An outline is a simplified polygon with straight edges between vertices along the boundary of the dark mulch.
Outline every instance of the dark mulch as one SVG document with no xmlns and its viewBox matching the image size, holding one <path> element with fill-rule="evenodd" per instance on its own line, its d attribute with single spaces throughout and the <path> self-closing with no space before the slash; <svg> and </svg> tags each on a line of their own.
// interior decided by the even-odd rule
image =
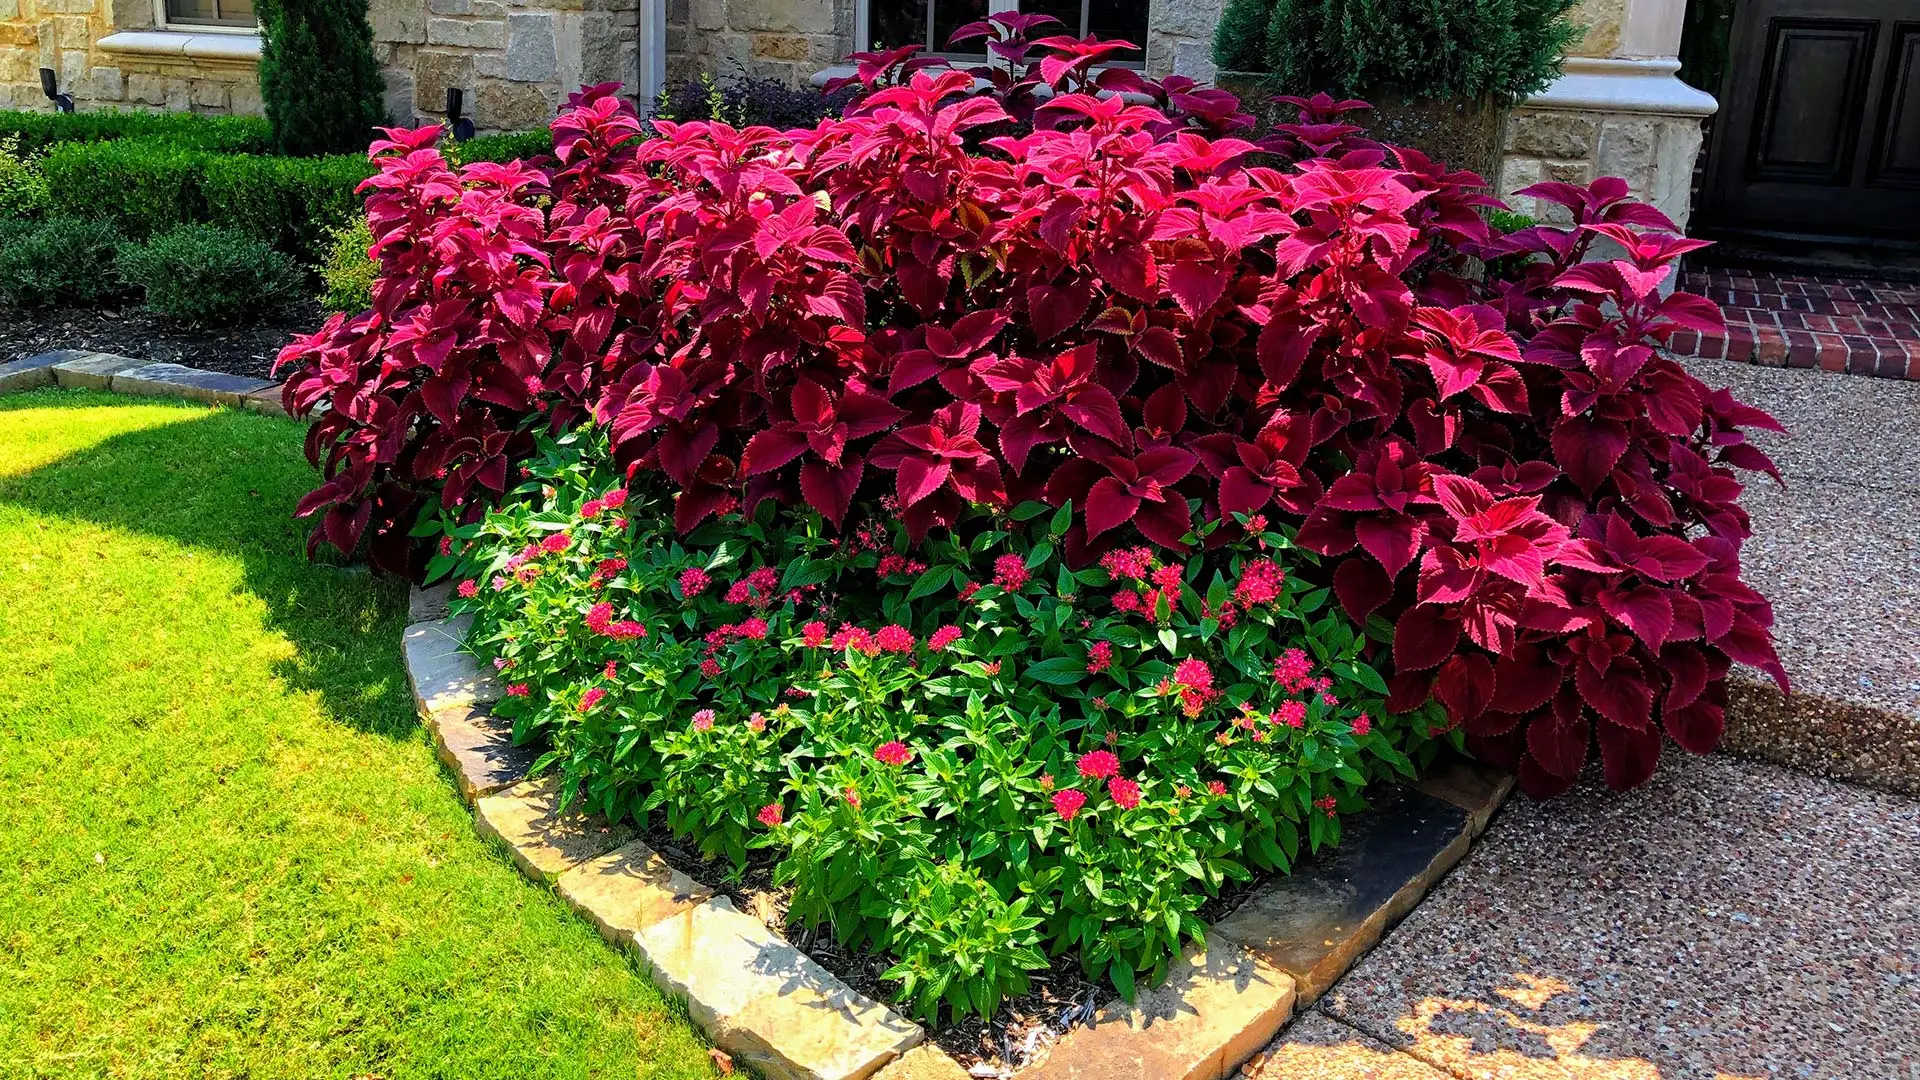
<svg viewBox="0 0 1920 1080">
<path fill-rule="evenodd" d="M 1054 957 L 1048 969 L 1032 974 L 1033 989 L 1026 995 L 1005 1001 L 991 1018 L 972 1017 L 929 1030 L 930 1039 L 965 1068 L 982 1065 L 981 1076 L 1008 1075 L 1034 1058 L 1076 1024 L 1088 1021 L 1100 1005 L 1114 997 L 1113 991 L 1086 979 L 1075 955 Z M 730 863 L 702 858 L 695 847 L 656 825 L 642 837 L 672 867 L 728 896 L 739 910 L 753 914 L 854 990 L 875 1001 L 891 1001 L 899 986 L 880 977 L 889 963 L 872 953 L 840 947 L 826 925 L 811 931 L 786 924 L 787 890 L 772 886 L 773 858 L 767 853 L 757 851 L 737 880 L 729 880 Z"/>
<path fill-rule="evenodd" d="M 278 351 L 297 333 L 311 332 L 325 318 L 317 302 L 304 302 L 258 322 L 233 328 L 195 329 L 132 306 L 126 309 L 19 309 L 0 306 L 0 364 L 60 349 L 83 349 L 252 377 L 271 378 L 271 368 Z"/>
</svg>

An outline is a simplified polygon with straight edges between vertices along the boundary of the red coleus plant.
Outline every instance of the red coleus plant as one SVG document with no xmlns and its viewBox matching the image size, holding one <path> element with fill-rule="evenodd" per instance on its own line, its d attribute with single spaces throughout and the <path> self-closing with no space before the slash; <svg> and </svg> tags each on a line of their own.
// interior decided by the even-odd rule
<svg viewBox="0 0 1920 1080">
<path fill-rule="evenodd" d="M 1676 331 L 1716 327 L 1719 311 L 1703 298 L 1661 291 L 1690 242 L 1615 179 L 1528 188 L 1571 222 L 1498 236 L 1485 223 L 1478 178 L 1364 138 L 1355 102 L 1294 99 L 1302 118 L 1249 143 L 1231 95 L 1097 65 L 1108 44 L 1029 36 L 1044 21 L 1002 14 L 965 32 L 989 38 L 987 68 L 960 72 L 906 50 L 857 57 L 863 93 L 842 117 L 793 131 L 658 121 L 652 138 L 606 87 L 585 91 L 556 123 L 554 165 L 447 167 L 424 130 L 377 143 L 368 207 L 383 270 L 373 309 L 297 341 L 283 353 L 291 408 L 328 407 L 308 445 L 328 480 L 300 509 L 325 514 L 317 535 L 350 547 L 371 522 L 389 564 L 427 494 L 473 513 L 502 488 L 531 423 L 604 422 L 623 466 L 670 477 L 683 532 L 719 511 L 772 499 L 810 504 L 837 526 L 864 500 L 890 499 L 915 538 L 957 521 L 968 502 L 1003 508 L 1031 498 L 1075 509 L 1066 555 L 1080 565 L 1140 540 L 1203 558 L 1255 515 L 1297 527 L 1297 543 L 1330 559 L 1328 579 L 1351 616 L 1391 620 L 1394 705 L 1407 709 L 1435 696 L 1478 754 L 1515 767 L 1535 795 L 1566 789 L 1597 745 L 1608 781 L 1625 787 L 1649 776 L 1665 734 L 1694 751 L 1718 741 L 1730 662 L 1754 664 L 1786 683 L 1770 642 L 1768 604 L 1740 580 L 1739 547 L 1749 531 L 1736 470 L 1773 470 L 1742 429 L 1778 425 L 1697 379 L 1661 350 Z M 1619 254 L 1586 261 L 1602 239 Z"/>
</svg>

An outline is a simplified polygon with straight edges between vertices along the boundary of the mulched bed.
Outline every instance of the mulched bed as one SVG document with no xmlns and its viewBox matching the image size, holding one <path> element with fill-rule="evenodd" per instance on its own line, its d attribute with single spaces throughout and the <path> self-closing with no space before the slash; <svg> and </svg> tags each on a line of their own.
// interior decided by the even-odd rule
<svg viewBox="0 0 1920 1080">
<path fill-rule="evenodd" d="M 1038 1057 L 1074 1025 L 1089 1022 L 1100 1006 L 1115 996 L 1111 988 L 1093 984 L 1083 974 L 1076 956 L 1054 957 L 1049 968 L 1032 974 L 1032 992 L 1004 1002 L 991 1018 L 972 1017 L 929 1031 L 930 1040 L 976 1077 L 1006 1077 Z M 756 851 L 738 880 L 728 881 L 729 862 L 703 859 L 695 848 L 658 825 L 641 834 L 644 841 L 672 867 L 728 897 L 740 911 L 754 915 L 854 990 L 877 1002 L 889 1002 L 898 986 L 880 978 L 889 965 L 875 954 L 840 947 L 826 925 L 813 932 L 786 925 L 787 889 L 772 886 L 773 857 Z"/>
<path fill-rule="evenodd" d="M 277 315 L 246 326 L 205 330 L 192 328 L 132 306 L 124 310 L 63 308 L 46 310 L 0 307 L 0 364 L 60 349 L 80 349 L 116 354 L 147 361 L 176 363 L 235 375 L 270 378 L 274 356 L 295 334 L 313 331 L 325 318 L 318 304 L 310 301 L 294 305 Z"/>
</svg>

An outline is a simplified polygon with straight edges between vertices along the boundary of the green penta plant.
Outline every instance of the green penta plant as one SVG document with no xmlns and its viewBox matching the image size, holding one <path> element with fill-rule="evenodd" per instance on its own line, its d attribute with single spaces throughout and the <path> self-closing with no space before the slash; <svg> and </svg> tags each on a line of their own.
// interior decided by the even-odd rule
<svg viewBox="0 0 1920 1080">
<path fill-rule="evenodd" d="M 791 887 L 789 918 L 891 959 L 897 999 L 923 1018 L 991 1011 L 1051 955 L 1070 954 L 1126 994 L 1161 978 L 1184 946 L 1205 940 L 1200 908 L 1230 882 L 1289 868 L 1304 852 L 1338 841 L 1341 814 L 1364 807 L 1367 783 L 1411 774 L 1442 724 L 1435 709 L 1395 716 L 1371 659 L 1389 636 L 1384 619 L 1358 627 L 1299 571 L 1315 562 L 1284 530 L 1242 514 L 1243 538 L 1207 545 L 1205 525 L 1190 556 L 1133 546 L 1076 569 L 1062 561 L 1072 510 L 1025 502 L 999 514 L 976 509 L 945 533 L 911 544 L 897 513 L 872 506 L 837 534 L 814 512 L 761 503 L 750 516 L 734 506 L 684 537 L 675 532 L 670 487 L 617 469 L 604 430 L 591 426 L 542 442 L 509 500 L 482 518 L 461 524 L 458 508 L 422 527 L 444 534 L 427 574 L 454 578 L 457 608 L 477 615 L 471 640 L 507 684 L 497 712 L 512 719 L 518 739 L 546 746 L 536 768 L 558 777 L 564 798 L 613 818 L 663 824 L 736 869 L 770 857 L 776 883 Z"/>
</svg>

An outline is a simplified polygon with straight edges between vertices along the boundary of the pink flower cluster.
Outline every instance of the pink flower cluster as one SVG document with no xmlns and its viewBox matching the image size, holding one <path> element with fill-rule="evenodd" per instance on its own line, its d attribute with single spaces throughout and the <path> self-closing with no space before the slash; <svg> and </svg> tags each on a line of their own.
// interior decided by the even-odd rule
<svg viewBox="0 0 1920 1080">
<path fill-rule="evenodd" d="M 1244 608 L 1273 602 L 1281 595 L 1286 576 L 1284 570 L 1275 562 L 1269 559 L 1261 559 L 1248 562 L 1243 566 L 1240 577 L 1234 587 L 1234 600 Z"/>
<path fill-rule="evenodd" d="M 917 575 L 925 572 L 928 568 L 927 564 L 895 552 L 889 552 L 881 557 L 875 571 L 878 577 L 885 578 L 900 575 Z"/>
<path fill-rule="evenodd" d="M 642 624 L 631 620 L 613 620 L 613 604 L 603 601 L 592 606 L 585 619 L 586 625 L 593 633 L 618 640 L 636 640 L 647 637 L 647 630 Z"/>
<path fill-rule="evenodd" d="M 1007 553 L 998 557 L 994 564 L 994 583 L 1009 593 L 1018 592 L 1031 580 L 1031 575 L 1025 565 L 1024 559 L 1019 554 Z"/>
<path fill-rule="evenodd" d="M 725 602 L 735 604 L 752 604 L 758 607 L 767 606 L 774 598 L 780 578 L 779 572 L 773 568 L 764 566 L 755 569 L 742 579 L 730 586 L 725 596 Z"/>
</svg>

